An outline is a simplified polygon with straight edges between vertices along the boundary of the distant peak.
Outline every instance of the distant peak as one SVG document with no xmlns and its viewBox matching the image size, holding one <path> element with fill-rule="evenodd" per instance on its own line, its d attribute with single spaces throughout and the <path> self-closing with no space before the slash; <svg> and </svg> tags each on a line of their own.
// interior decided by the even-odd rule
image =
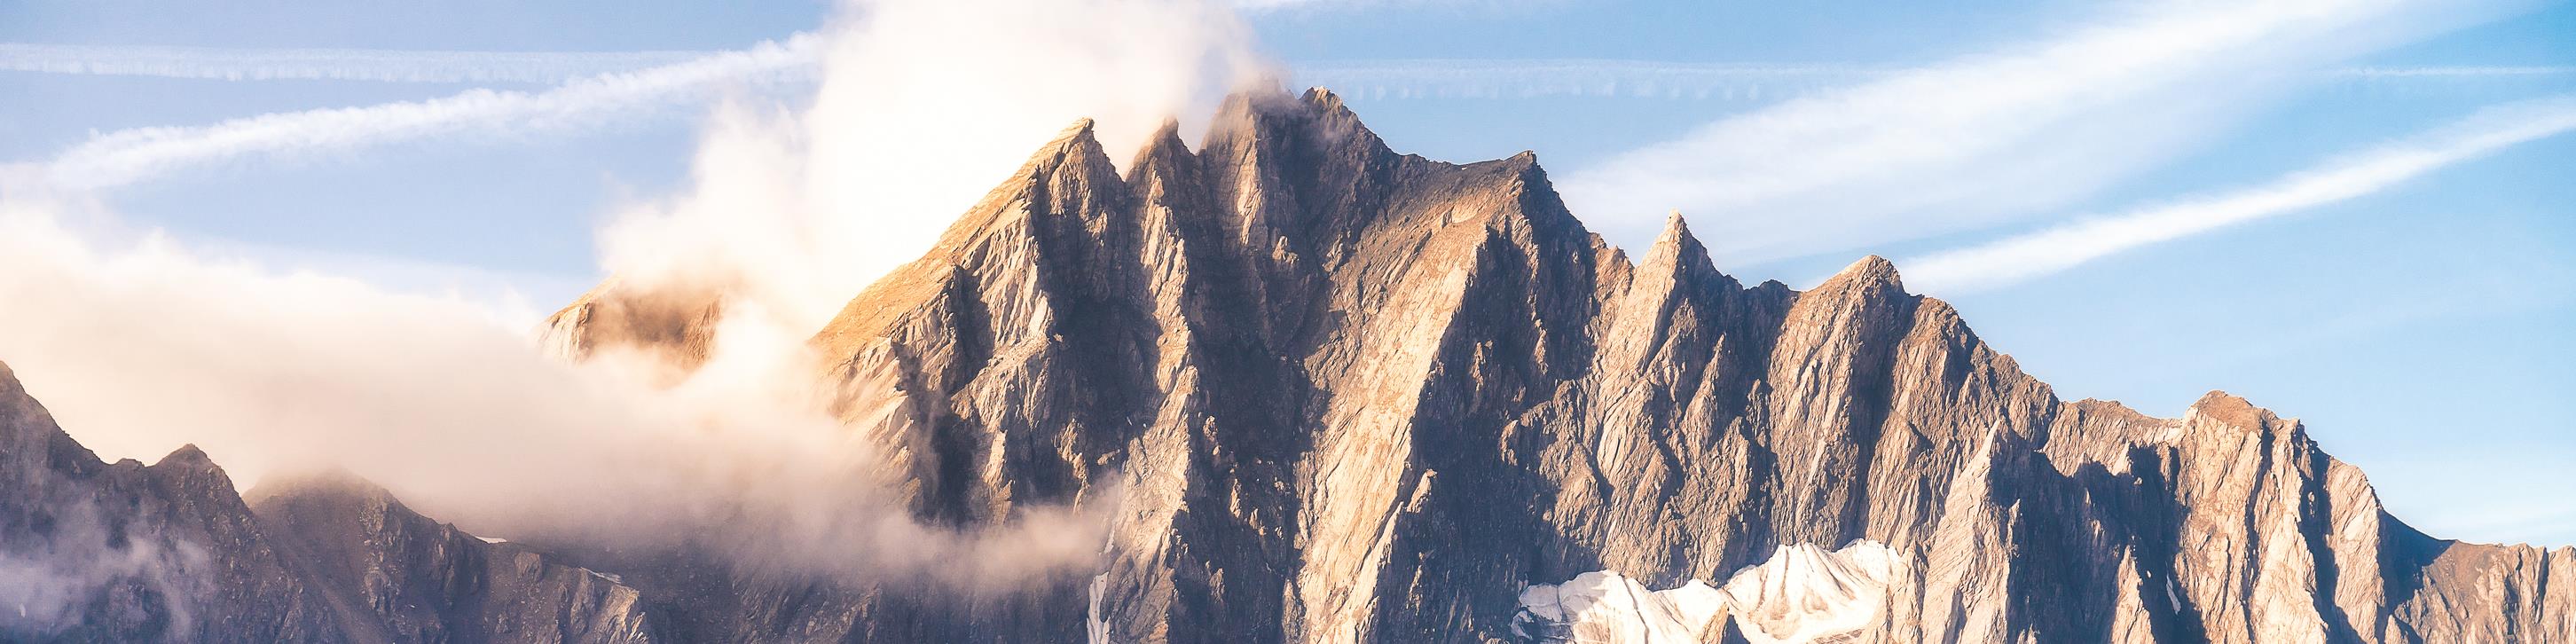
<svg viewBox="0 0 2576 644">
<path fill-rule="evenodd" d="M 384 487 L 343 468 L 334 466 L 323 468 L 287 472 L 263 477 L 257 486 L 244 495 L 245 500 L 256 507 L 282 499 L 303 498 L 337 498 L 383 502 L 390 501 L 393 497 Z"/>
<path fill-rule="evenodd" d="M 1704 246 L 1689 229 L 1685 219 L 1678 209 L 1669 214 L 1665 225 L 1653 243 L 1647 257 L 1647 264 L 1670 263 L 1678 267 L 1685 264 L 1709 264 Z"/>
<path fill-rule="evenodd" d="M 1058 133 L 1045 148 L 1049 149 L 1058 149 L 1096 139 L 1096 121 L 1091 118 L 1086 117 L 1077 119 Z"/>
<path fill-rule="evenodd" d="M 176 471 L 190 477 L 209 475 L 222 476 L 222 470 L 206 453 L 193 444 L 186 444 L 162 458 L 150 467 L 155 470 Z"/>
<path fill-rule="evenodd" d="M 1901 277 L 1893 263 L 1883 257 L 1872 254 L 1850 264 L 1830 278 L 1820 287 L 1840 285 L 1884 285 L 1902 293 L 1903 288 Z"/>
<path fill-rule="evenodd" d="M 1693 238 L 1685 218 L 1679 209 L 1673 209 L 1669 213 L 1663 228 L 1656 239 L 1656 246 Z"/>
<path fill-rule="evenodd" d="M 1179 134 L 1179 124 L 1177 119 L 1166 118 L 1153 134 L 1149 137 L 1143 147 L 1137 151 L 1128 166 L 1132 180 L 1153 168 L 1173 163 L 1192 154 Z"/>
<path fill-rule="evenodd" d="M 162 458 L 155 466 L 166 465 L 175 463 L 190 466 L 202 464 L 211 465 L 213 460 L 197 446 L 192 443 L 184 445 Z"/>
<path fill-rule="evenodd" d="M 1096 163 L 1104 168 L 1109 164 L 1105 153 L 1096 137 L 1095 122 L 1092 118 L 1079 118 L 1062 130 L 1051 140 L 1030 157 L 1023 165 L 1023 172 L 1040 171 L 1051 171 L 1057 168 Z"/>
<path fill-rule="evenodd" d="M 2275 418 L 2271 413 L 2256 406 L 2246 399 L 2222 390 L 2212 390 L 2191 405 L 2190 409 L 2193 414 L 2233 426 L 2250 429 L 2257 429 L 2265 426 Z"/>
<path fill-rule="evenodd" d="M 1342 98 L 1326 87 L 1320 86 L 1314 86 L 1306 90 L 1300 99 L 1305 102 L 1328 111 L 1345 108 L 1345 104 Z"/>
</svg>

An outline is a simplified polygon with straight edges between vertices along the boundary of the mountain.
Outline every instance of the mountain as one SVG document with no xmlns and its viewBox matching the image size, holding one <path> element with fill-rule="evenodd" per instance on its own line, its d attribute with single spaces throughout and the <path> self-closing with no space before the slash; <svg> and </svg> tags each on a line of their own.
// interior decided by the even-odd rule
<svg viewBox="0 0 2576 644">
<path fill-rule="evenodd" d="M 1906 292 L 1896 266 L 1866 257 L 1810 291 L 1724 276 L 1679 216 L 1639 258 L 1604 243 L 1568 211 L 1531 154 L 1463 166 L 1395 153 L 1329 92 L 1232 96 L 1195 151 L 1168 125 L 1120 171 L 1084 121 L 1065 131 L 960 218 L 928 253 L 870 285 L 812 339 L 840 419 L 883 454 L 920 520 L 960 528 L 996 525 L 1038 508 L 1115 501 L 1099 568 L 1009 591 L 942 589 L 741 569 L 718 555 L 551 544 L 567 578 L 600 579 L 618 601 L 553 624 L 619 624 L 672 641 L 1209 642 L 2576 642 L 2576 551 L 2432 539 L 2384 513 L 2364 475 L 2321 451 L 2302 425 L 2218 392 L 2168 420 L 2102 401 L 2065 401 L 1978 338 L 1947 303 Z M 253 521 L 223 485 L 138 487 L 204 466 L 102 466 L 146 508 L 188 507 L 145 533 L 224 545 L 219 589 L 262 587 L 274 592 L 189 595 L 245 633 L 277 641 L 330 640 L 333 625 L 360 621 L 415 640 L 407 628 L 566 595 L 552 590 L 479 603 L 435 579 L 480 575 L 488 588 L 540 588 L 437 553 L 474 546 L 373 491 L 312 503 L 262 501 Z M 684 370 L 718 351 L 722 298 L 608 282 L 549 320 L 551 345 L 571 357 L 618 345 L 662 352 Z M 67 508 L 99 495 L 7 494 L 9 552 L 22 553 L 28 507 Z M 60 438 L 80 458 L 32 457 L 11 443 L 6 475 L 86 481 L 47 462 L 97 460 Z M 52 431 L 39 412 L 8 417 L 13 432 Z"/>
<path fill-rule="evenodd" d="M 1641 259 L 1605 244 L 1568 211 L 1531 155 L 1460 166 L 1393 152 L 1331 93 L 1234 96 L 1195 153 L 1168 126 L 1119 173 L 1085 122 L 1068 129 L 960 219 L 928 254 L 870 286 L 816 337 L 849 424 L 898 457 L 920 516 L 974 526 L 1110 489 L 1124 495 L 1102 571 L 1093 583 L 1034 591 L 1054 600 L 943 616 L 951 639 L 1163 641 L 1641 641 L 1659 619 L 1686 637 L 1758 641 L 2576 641 L 2576 550 L 2469 544 L 2431 538 L 2386 515 L 2361 472 L 2324 454 L 2301 425 L 2217 392 L 2170 420 L 2100 401 L 2063 401 L 1977 337 L 1945 302 L 1906 293 L 1894 265 L 1872 256 L 1803 293 L 1775 282 L 1747 286 L 1719 272 L 1678 215 Z M 601 326 L 595 301 L 557 317 L 558 337 L 613 327 L 618 338 L 706 338 L 704 315 L 629 316 Z M 727 616 L 721 633 L 754 634 L 792 632 Z M 1612 607 L 1594 588 L 1664 597 Z M 761 606 L 762 619 L 811 625 L 811 617 Z M 705 345 L 642 345 L 703 354 Z"/>
<path fill-rule="evenodd" d="M 0 365 L 0 642 L 456 642 L 623 643 L 655 641 L 637 592 L 591 571 L 559 565 L 511 544 L 491 544 L 412 512 L 371 485 L 339 474 L 267 484 L 246 505 L 227 476 L 192 445 L 147 466 L 130 459 L 107 464 L 61 431 L 5 365 Z"/>
</svg>

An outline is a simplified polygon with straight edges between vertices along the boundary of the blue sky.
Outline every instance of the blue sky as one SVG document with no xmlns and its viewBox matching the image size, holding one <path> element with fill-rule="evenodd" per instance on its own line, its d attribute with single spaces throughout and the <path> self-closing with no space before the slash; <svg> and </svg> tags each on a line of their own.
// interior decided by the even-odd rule
<svg viewBox="0 0 2576 644">
<path fill-rule="evenodd" d="M 1313 0 L 1245 9 L 1257 46 L 1299 81 L 1332 84 L 1397 149 L 1460 162 L 1535 150 L 1593 226 L 1623 245 L 1642 245 L 1641 224 L 1681 207 L 1735 275 L 1807 286 L 1866 252 L 1899 260 L 1955 256 L 1976 275 L 1975 250 L 2082 222 L 2203 207 L 2377 152 L 2432 148 L 2478 112 L 2576 93 L 2576 2 L 2343 2 L 2394 11 L 2302 32 L 2304 22 L 2148 83 L 2151 64 L 2078 74 L 2084 62 L 2033 56 L 2039 72 L 2069 79 L 2062 95 L 2029 104 L 2063 117 L 2021 133 L 2014 106 L 1933 134 L 1948 147 L 1928 152 L 1889 144 L 1919 112 L 1977 108 L 2000 87 L 1974 85 L 1996 62 L 2198 4 L 2031 1 L 1898 3 L 1476 1 L 1371 3 Z M 2069 398 L 2105 397 L 2169 417 L 2208 389 L 2226 389 L 2305 422 L 2329 451 L 2368 470 L 2393 512 L 2441 537 L 2576 544 L 2576 472 L 2576 289 L 2576 138 L 2551 131 L 2492 147 L 2350 195 L 2128 246 L 2036 276 L 1915 284 L 1959 306 L 1982 335 Z M 529 309 L 547 310 L 600 278 L 593 233 L 619 209 L 684 190 L 710 101 L 674 100 L 589 116 L 566 127 L 458 127 L 368 144 L 243 155 L 153 173 L 97 193 L 129 223 L 278 265 L 360 276 L 391 288 L 518 292 Z M 158 47 L 496 52 L 695 52 L 739 49 L 823 27 L 835 11 L 827 2 L 623 3 L 163 2 L 0 0 L 0 62 Z M 0 163 L 45 164 L 105 133 L 153 126 L 194 126 L 271 113 L 437 99 L 480 87 L 540 93 L 553 81 L 240 80 L 0 70 Z M 1877 173 L 1763 176 L 1822 186 L 1771 200 L 1695 191 L 1715 176 L 1789 165 L 1810 149 L 1851 153 L 1833 172 L 1873 163 L 1880 149 L 1933 155 Z M 1884 114 L 1888 122 L 1785 136 L 1784 129 L 1849 113 Z M 793 99 L 804 87 L 790 80 L 755 90 Z M 1993 151 L 1950 158 L 1939 154 L 1988 142 Z M 1642 176 L 1655 190 L 1606 187 Z"/>
</svg>

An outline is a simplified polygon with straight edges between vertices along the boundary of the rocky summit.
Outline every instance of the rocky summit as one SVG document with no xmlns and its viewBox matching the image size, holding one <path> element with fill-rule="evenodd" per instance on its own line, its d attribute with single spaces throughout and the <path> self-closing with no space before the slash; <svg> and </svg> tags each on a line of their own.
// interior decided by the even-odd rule
<svg viewBox="0 0 2576 644">
<path fill-rule="evenodd" d="M 1639 258 L 1606 244 L 1565 208 L 1532 154 L 1462 166 L 1394 152 L 1329 92 L 1233 96 L 1195 150 L 1168 126 L 1120 170 L 1083 122 L 1065 131 L 957 221 L 928 253 L 868 287 L 811 339 L 847 430 L 875 444 L 920 520 L 965 528 L 1002 524 L 1034 508 L 1109 502 L 1109 538 L 1096 569 L 1011 590 L 934 596 L 872 581 L 778 576 L 689 555 L 627 556 L 565 543 L 547 554 L 470 538 L 347 476 L 297 480 L 246 505 L 214 466 L 189 449 L 156 465 L 104 464 L 64 436 L 12 382 L 0 391 L 0 573 L 83 576 L 38 613 L 0 620 L 0 639 L 261 641 L 1468 642 L 2576 642 L 2576 551 L 2436 540 L 2385 514 L 2362 472 L 2325 454 L 2300 424 L 2216 391 L 2169 419 L 2102 401 L 2065 401 L 1977 337 L 1947 303 L 1906 292 L 1896 266 L 1866 257 L 1809 291 L 1722 275 L 1679 216 Z M 575 358 L 611 344 L 654 350 L 692 366 L 713 351 L 724 303 L 607 283 L 550 320 L 550 345 Z"/>
</svg>

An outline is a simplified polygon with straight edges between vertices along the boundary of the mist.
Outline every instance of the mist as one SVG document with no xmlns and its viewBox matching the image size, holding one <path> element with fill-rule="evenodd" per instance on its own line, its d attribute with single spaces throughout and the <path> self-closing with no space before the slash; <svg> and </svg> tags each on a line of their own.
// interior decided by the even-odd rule
<svg viewBox="0 0 2576 644">
<path fill-rule="evenodd" d="M 129 227 L 98 197 L 46 186 L 28 166 L 0 170 L 0 356 L 74 437 L 106 456 L 152 459 L 186 442 L 200 445 L 246 489 L 274 473 L 336 466 L 383 485 L 417 510 L 485 536 L 570 538 L 624 547 L 708 547 L 751 567 L 830 575 L 918 578 L 978 589 L 1007 588 L 1094 565 L 1114 497 L 1025 510 L 1004 525 L 958 528 L 916 522 L 863 430 L 833 420 L 805 340 L 871 280 L 924 251 L 947 224 L 1053 134 L 1080 117 L 1093 117 L 1111 150 L 1134 149 L 1167 118 L 1197 119 L 1226 92 L 1263 75 L 1246 30 L 1224 4 L 1194 0 L 893 0 L 849 3 L 818 35 L 827 49 L 816 94 L 792 102 L 736 98 L 709 115 L 688 184 L 674 194 L 619 207 L 599 233 L 601 270 L 627 284 L 710 292 L 727 302 L 710 359 L 677 381 L 652 352 L 608 350 L 576 363 L 544 351 L 535 320 L 456 296 L 399 292 L 348 277 L 276 271 L 252 261 L 209 254 L 156 231 Z"/>
</svg>

